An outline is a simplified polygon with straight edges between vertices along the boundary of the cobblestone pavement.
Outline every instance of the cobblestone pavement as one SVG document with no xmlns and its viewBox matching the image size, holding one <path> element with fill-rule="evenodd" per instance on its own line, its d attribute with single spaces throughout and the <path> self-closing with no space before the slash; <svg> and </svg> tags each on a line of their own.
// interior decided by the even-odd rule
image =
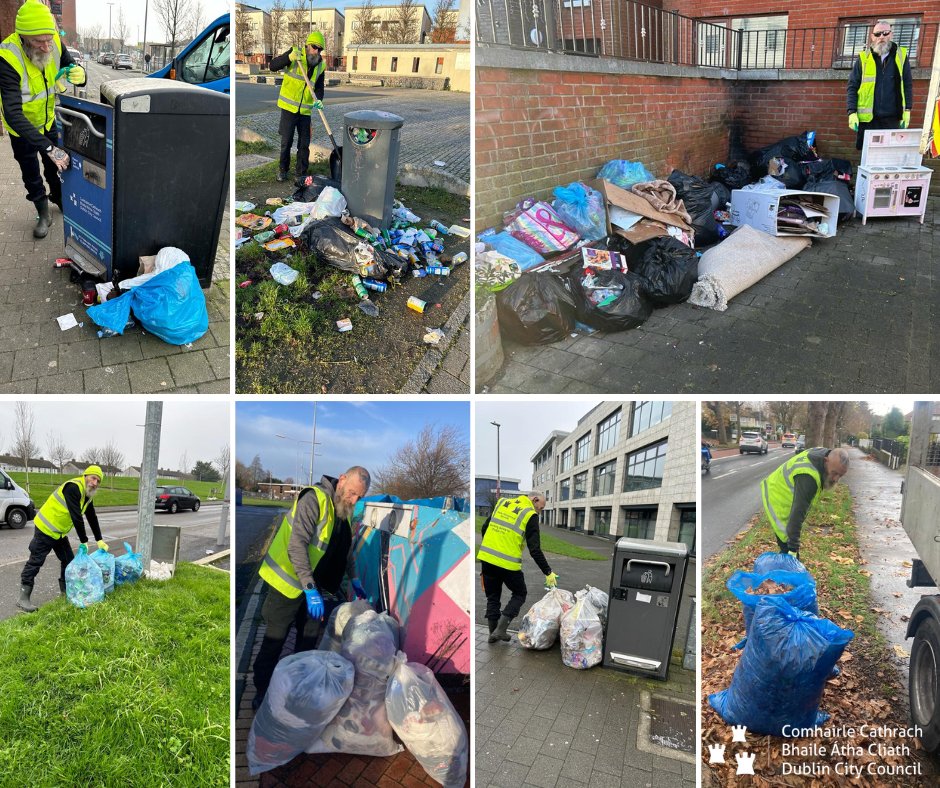
<svg viewBox="0 0 940 788">
<path fill-rule="evenodd" d="M 940 243 L 940 200 L 931 196 L 924 225 L 911 218 L 874 218 L 864 227 L 858 218 L 839 226 L 837 237 L 820 241 L 732 300 L 726 313 L 683 304 L 658 310 L 640 328 L 612 334 L 578 334 L 548 346 L 522 346 L 504 340 L 505 364 L 485 389 L 490 393 L 690 393 L 700 392 L 831 393 L 919 393 L 940 391 L 940 279 L 935 262 Z"/>
<path fill-rule="evenodd" d="M 93 322 L 85 315 L 78 286 L 69 282 L 69 271 L 52 269 L 52 260 L 65 254 L 61 212 L 52 206 L 54 222 L 47 239 L 36 240 L 31 236 L 36 214 L 32 203 L 27 203 L 19 169 L 6 136 L 0 139 L 0 339 L 0 393 L 105 394 L 163 392 L 186 393 L 230 393 L 229 273 L 230 215 L 224 212 L 211 289 L 206 292 L 210 330 L 189 348 L 174 347 L 134 327 L 121 336 L 98 340 Z M 61 332 L 54 318 L 71 312 L 84 325 Z M 97 65 L 89 69 L 92 81 L 111 77 L 111 70 Z M 92 85 L 87 95 L 97 100 L 98 92 Z"/>
<path fill-rule="evenodd" d="M 399 393 L 406 394 L 468 394 L 470 389 L 470 333 L 469 324 L 470 296 L 469 291 L 444 326 L 444 332 L 450 339 L 444 339 L 442 346 L 430 348 Z"/>
<path fill-rule="evenodd" d="M 468 94 L 445 91 L 432 91 L 389 89 L 389 98 L 378 99 L 373 96 L 361 102 L 327 103 L 323 108 L 337 141 L 341 143 L 344 113 L 361 109 L 381 110 L 396 114 L 406 119 L 400 137 L 399 180 L 406 169 L 421 171 L 437 171 L 470 185 L 470 107 Z M 237 116 L 237 127 L 250 129 L 263 136 L 277 149 L 279 145 L 278 125 L 279 111 Z M 313 119 L 312 147 L 327 157 L 331 149 L 327 137 L 318 120 Z M 445 161 L 445 167 L 434 166 L 435 161 Z"/>
</svg>

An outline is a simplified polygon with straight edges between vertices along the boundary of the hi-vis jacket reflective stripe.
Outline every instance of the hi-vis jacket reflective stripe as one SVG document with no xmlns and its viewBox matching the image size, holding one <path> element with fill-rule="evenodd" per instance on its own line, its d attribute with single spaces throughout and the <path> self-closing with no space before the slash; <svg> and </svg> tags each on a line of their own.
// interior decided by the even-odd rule
<svg viewBox="0 0 940 788">
<path fill-rule="evenodd" d="M 797 454 L 775 470 L 761 483 L 761 495 L 764 508 L 776 535 L 782 542 L 787 542 L 787 524 L 792 507 L 794 492 L 794 477 L 799 474 L 809 474 L 817 482 L 817 492 L 811 505 L 815 505 L 823 491 L 820 473 L 809 459 L 808 450 Z"/>
<path fill-rule="evenodd" d="M 80 491 L 80 511 L 84 513 L 91 500 L 85 497 L 85 479 L 81 476 L 66 481 L 52 493 L 37 513 L 34 519 L 34 523 L 39 530 L 54 539 L 60 539 L 73 528 L 73 524 L 64 495 L 64 490 L 67 484 L 76 484 Z"/>
<path fill-rule="evenodd" d="M 307 66 L 306 61 L 292 62 L 283 72 L 283 79 L 277 104 L 279 108 L 303 115 L 311 115 L 314 98 L 307 88 L 304 78 L 304 70 Z M 310 81 L 311 85 L 315 85 L 316 81 L 326 68 L 325 62 L 322 58 L 314 69 Z"/>
<path fill-rule="evenodd" d="M 29 59 L 25 52 L 20 36 L 15 33 L 0 43 L 0 57 L 15 69 L 20 78 L 20 86 L 23 112 L 28 121 L 36 128 L 43 132 L 48 131 L 52 126 L 55 119 L 54 110 L 56 93 L 55 78 L 60 66 L 62 50 L 62 45 L 58 35 L 54 36 L 52 56 L 49 62 L 41 72 Z M 4 117 L 3 126 L 14 136 L 19 136 L 10 126 Z"/>
<path fill-rule="evenodd" d="M 525 494 L 514 498 L 500 498 L 491 516 L 476 559 L 511 570 L 522 570 L 522 556 L 526 527 L 532 516 L 536 514 L 532 501 Z"/>
<path fill-rule="evenodd" d="M 860 122 L 866 122 L 871 121 L 874 115 L 874 102 L 876 75 L 876 64 L 875 55 L 868 49 L 858 52 L 861 63 L 861 81 L 858 91 L 857 112 Z M 903 75 L 903 66 L 907 56 L 907 48 L 898 46 L 896 51 L 895 60 L 898 71 L 901 96 L 901 106 L 902 112 L 906 106 L 906 100 L 904 92 Z"/>
<path fill-rule="evenodd" d="M 335 516 L 332 498 L 318 486 L 304 488 L 298 495 L 289 513 L 285 516 L 268 552 L 263 559 L 259 572 L 260 576 L 274 588 L 289 598 L 298 598 L 303 590 L 297 574 L 289 559 L 288 548 L 300 498 L 308 489 L 316 495 L 319 509 L 319 516 L 314 537 L 308 548 L 311 569 L 315 569 L 325 553 L 333 531 Z"/>
</svg>

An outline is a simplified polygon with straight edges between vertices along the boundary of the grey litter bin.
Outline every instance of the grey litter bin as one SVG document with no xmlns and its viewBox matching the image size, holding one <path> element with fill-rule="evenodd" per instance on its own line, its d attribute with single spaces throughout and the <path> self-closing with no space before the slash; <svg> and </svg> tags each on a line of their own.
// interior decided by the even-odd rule
<svg viewBox="0 0 940 788">
<path fill-rule="evenodd" d="M 616 544 L 613 561 L 609 600 L 607 632 L 602 665 L 663 680 L 667 677 L 688 560 L 688 548 L 684 543 L 662 542 L 625 538 L 620 538 Z"/>
<path fill-rule="evenodd" d="M 391 113 L 371 110 L 361 110 L 344 114 L 343 159 L 341 188 L 351 214 L 364 220 L 381 229 L 387 229 L 391 223 L 391 212 L 397 173 L 400 144 L 400 131 L 405 119 Z"/>
</svg>

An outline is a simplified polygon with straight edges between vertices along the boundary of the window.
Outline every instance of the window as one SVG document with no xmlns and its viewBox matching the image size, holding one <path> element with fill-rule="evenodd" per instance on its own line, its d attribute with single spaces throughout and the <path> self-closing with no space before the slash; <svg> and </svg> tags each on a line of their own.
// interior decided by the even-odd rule
<svg viewBox="0 0 940 788">
<path fill-rule="evenodd" d="M 682 509 L 680 512 L 680 517 L 678 537 L 678 541 L 683 542 L 688 546 L 690 555 L 695 554 L 696 513 L 694 509 Z"/>
<path fill-rule="evenodd" d="M 598 430 L 598 437 L 596 449 L 596 454 L 600 454 L 614 448 L 617 442 L 619 435 L 619 427 L 621 412 L 618 408 L 616 412 L 600 423 Z"/>
<path fill-rule="evenodd" d="M 372 58 L 371 56 L 371 63 L 370 70 L 374 72 L 377 70 L 377 66 L 378 58 L 377 56 L 373 56 Z"/>
<path fill-rule="evenodd" d="M 392 57 L 391 60 L 390 70 L 392 74 L 393 73 L 397 72 L 398 66 L 398 57 Z"/>
<path fill-rule="evenodd" d="M 652 540 L 655 535 L 656 509 L 649 509 L 627 510 L 623 510 L 624 518 L 624 535 L 630 538 Z"/>
<path fill-rule="evenodd" d="M 587 497 L 587 471 L 574 475 L 574 498 L 577 499 Z"/>
<path fill-rule="evenodd" d="M 843 34 L 841 49 L 837 54 L 835 66 L 849 68 L 853 65 L 858 53 L 868 46 L 870 31 L 881 17 L 871 17 L 857 20 L 840 20 L 839 27 Z M 921 20 L 916 17 L 883 17 L 892 27 L 892 39 L 897 45 L 906 47 L 912 68 L 917 65 L 917 57 L 921 35 Z"/>
<path fill-rule="evenodd" d="M 591 434 L 589 433 L 578 440 L 575 445 L 576 451 L 576 464 L 581 464 L 587 461 L 589 457 Z"/>
<path fill-rule="evenodd" d="M 354 71 L 358 70 L 358 56 L 354 55 L 352 59 L 352 70 Z"/>
<path fill-rule="evenodd" d="M 628 492 L 656 488 L 661 486 L 666 456 L 668 441 L 663 441 L 627 455 L 627 466 L 625 475 L 623 492 Z"/>
<path fill-rule="evenodd" d="M 561 509 L 558 513 L 558 519 L 557 523 L 558 527 L 563 528 L 568 528 L 568 509 Z"/>
<path fill-rule="evenodd" d="M 656 425 L 671 415 L 672 402 L 637 402 L 634 407 L 631 429 L 631 437 L 636 435 Z"/>
<path fill-rule="evenodd" d="M 607 495 L 614 493 L 614 482 L 615 476 L 616 460 L 597 466 L 594 470 L 594 495 Z"/>
<path fill-rule="evenodd" d="M 420 58 L 418 57 L 413 58 L 412 73 L 418 73 L 420 64 Z"/>
<path fill-rule="evenodd" d="M 443 72 L 444 58 L 442 57 L 438 57 L 436 63 L 435 70 L 435 74 L 440 74 Z"/>
<path fill-rule="evenodd" d="M 566 479 L 560 482 L 560 487 L 559 500 L 564 501 L 569 500 L 570 496 L 570 479 Z"/>
<path fill-rule="evenodd" d="M 572 465 L 572 449 L 569 447 L 562 452 L 561 457 L 561 464 L 560 471 L 564 472 L 571 469 Z"/>
<path fill-rule="evenodd" d="M 230 48 L 229 37 L 229 28 L 227 24 L 212 31 L 193 49 L 185 56 L 179 66 L 178 71 L 179 79 L 190 84 L 201 85 L 228 77 L 229 73 Z"/>
<path fill-rule="evenodd" d="M 593 509 L 594 519 L 593 528 L 596 535 L 609 536 L 610 531 L 611 513 L 611 509 Z"/>
<path fill-rule="evenodd" d="M 731 30 L 741 31 L 740 51 L 742 68 L 783 68 L 788 20 L 786 15 L 737 18 L 731 19 Z"/>
<path fill-rule="evenodd" d="M 574 512 L 574 521 L 573 530 L 583 531 L 585 522 L 585 509 L 575 509 Z"/>
</svg>

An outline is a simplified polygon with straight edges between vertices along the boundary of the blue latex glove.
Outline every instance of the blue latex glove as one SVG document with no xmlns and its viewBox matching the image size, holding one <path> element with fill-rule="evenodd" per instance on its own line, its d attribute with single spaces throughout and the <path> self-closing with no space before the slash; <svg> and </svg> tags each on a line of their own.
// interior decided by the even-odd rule
<svg viewBox="0 0 940 788">
<path fill-rule="evenodd" d="M 310 617 L 316 620 L 322 620 L 324 616 L 324 605 L 322 596 L 315 587 L 314 589 L 305 589 L 304 594 L 306 598 L 307 609 Z"/>
<path fill-rule="evenodd" d="M 366 599 L 367 595 L 359 579 L 352 579 L 351 584 L 357 599 Z"/>
<path fill-rule="evenodd" d="M 324 105 L 322 101 L 318 99 L 313 100 L 312 108 L 315 110 L 322 110 Z"/>
</svg>

